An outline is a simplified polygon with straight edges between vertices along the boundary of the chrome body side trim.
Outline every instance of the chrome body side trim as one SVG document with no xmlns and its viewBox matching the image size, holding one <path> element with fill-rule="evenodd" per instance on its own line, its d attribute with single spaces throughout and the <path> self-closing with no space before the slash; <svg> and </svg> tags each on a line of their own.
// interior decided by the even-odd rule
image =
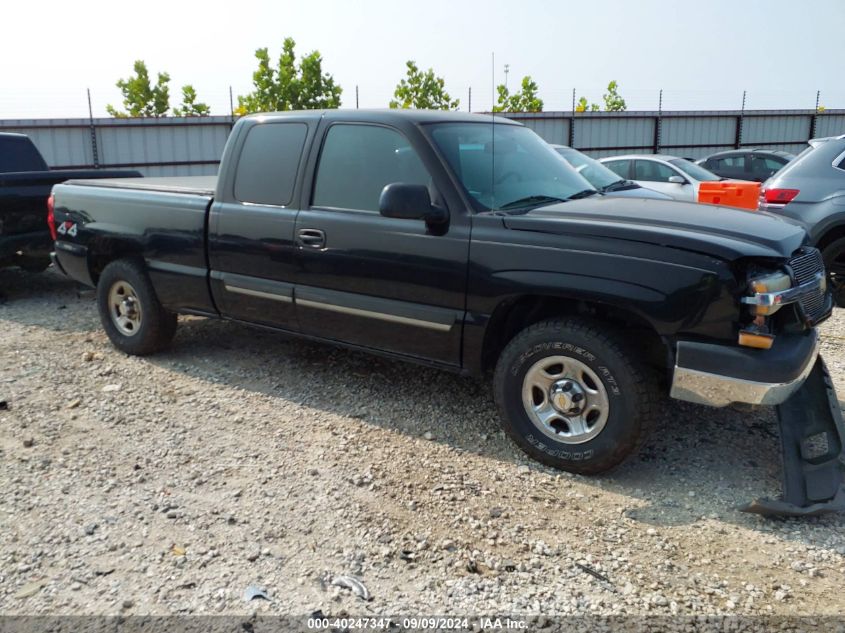
<svg viewBox="0 0 845 633">
<path fill-rule="evenodd" d="M 816 337 L 813 348 L 800 374 L 790 382 L 772 383 L 759 382 L 686 368 L 676 364 L 674 369 L 670 396 L 676 399 L 717 407 L 724 407 L 734 403 L 744 403 L 758 405 L 777 405 L 784 402 L 801 387 L 811 372 L 819 353 L 820 338 Z"/>
<path fill-rule="evenodd" d="M 226 291 L 245 295 L 287 303 L 292 302 L 292 297 L 273 293 L 235 286 L 224 283 L 224 287 Z"/>
<path fill-rule="evenodd" d="M 350 307 L 304 299 L 297 298 L 295 301 L 296 305 L 357 316 L 372 318 L 389 322 L 398 323 L 431 329 L 439 331 L 448 331 L 452 329 L 452 324 L 440 323 L 407 317 L 386 313 Z"/>
</svg>

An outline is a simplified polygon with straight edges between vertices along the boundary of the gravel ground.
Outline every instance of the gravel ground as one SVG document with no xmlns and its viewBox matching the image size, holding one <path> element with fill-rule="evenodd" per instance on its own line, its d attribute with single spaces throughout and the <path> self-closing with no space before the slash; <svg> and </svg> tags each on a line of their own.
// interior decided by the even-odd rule
<svg viewBox="0 0 845 633">
<path fill-rule="evenodd" d="M 737 504 L 780 491 L 779 443 L 773 411 L 718 410 L 667 401 L 658 428 L 640 454 L 609 476 L 584 479 L 533 464 L 501 434 L 487 383 L 221 322 L 183 318 L 172 351 L 142 360 L 114 351 L 100 327 L 92 294 L 50 271 L 40 275 L 0 269 L 0 399 L 9 403 L 0 415 L 0 614 L 324 613 L 379 614 L 845 614 L 845 516 L 771 521 L 736 511 Z M 845 395 L 845 309 L 823 326 L 824 354 L 841 394 Z M 367 602 L 331 581 L 341 574 L 359 577 L 372 596 Z M 247 586 L 264 587 L 271 600 L 243 601 Z"/>
</svg>

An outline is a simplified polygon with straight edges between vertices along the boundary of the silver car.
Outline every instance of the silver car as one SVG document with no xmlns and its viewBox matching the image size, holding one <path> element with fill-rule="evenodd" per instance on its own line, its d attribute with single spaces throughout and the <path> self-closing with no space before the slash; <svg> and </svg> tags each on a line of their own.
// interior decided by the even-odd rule
<svg viewBox="0 0 845 633">
<path fill-rule="evenodd" d="M 822 251 L 838 305 L 845 308 L 845 135 L 809 140 L 809 147 L 762 185 L 759 209 L 783 215 L 803 225 L 809 234 L 811 242 Z"/>
<path fill-rule="evenodd" d="M 700 182 L 719 181 L 725 179 L 683 158 L 660 154 L 656 155 L 627 155 L 607 157 L 600 159 L 601 163 L 608 167 L 622 178 L 632 180 L 638 184 L 665 194 L 677 200 L 697 202 Z"/>
<path fill-rule="evenodd" d="M 551 147 L 571 166 L 596 188 L 601 193 L 612 196 L 621 197 L 659 199 L 671 199 L 670 196 L 648 188 L 643 187 L 639 184 L 620 176 L 598 161 L 577 150 L 568 146 L 552 144 Z"/>
</svg>

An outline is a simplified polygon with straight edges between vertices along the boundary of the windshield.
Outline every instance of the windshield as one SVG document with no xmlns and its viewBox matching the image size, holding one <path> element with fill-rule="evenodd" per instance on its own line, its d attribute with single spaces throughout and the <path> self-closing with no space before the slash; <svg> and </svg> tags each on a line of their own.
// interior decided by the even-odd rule
<svg viewBox="0 0 845 633">
<path fill-rule="evenodd" d="M 723 179 L 719 176 L 702 167 L 684 159 L 670 159 L 668 162 L 674 165 L 694 179 L 696 180 L 705 182 L 722 180 Z"/>
<path fill-rule="evenodd" d="M 596 189 L 580 175 L 547 144 L 530 129 L 518 125 L 483 123 L 444 123 L 431 125 L 431 137 L 470 197 L 477 211 L 485 211 L 506 208 L 513 209 L 535 206 L 551 199 L 564 200 L 588 190 L 592 192 Z"/>
<path fill-rule="evenodd" d="M 598 189 L 602 189 L 618 182 L 624 182 L 624 179 L 604 165 L 592 158 L 574 149 L 566 147 L 554 147 L 553 149 L 557 152 L 582 176 Z"/>
</svg>

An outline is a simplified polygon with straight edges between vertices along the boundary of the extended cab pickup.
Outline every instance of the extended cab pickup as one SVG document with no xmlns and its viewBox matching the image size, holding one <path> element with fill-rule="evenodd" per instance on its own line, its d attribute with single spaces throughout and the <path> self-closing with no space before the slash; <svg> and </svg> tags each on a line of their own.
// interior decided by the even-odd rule
<svg viewBox="0 0 845 633">
<path fill-rule="evenodd" d="M 95 170 L 50 170 L 37 148 L 26 135 L 12 133 L 0 133 L 0 267 L 18 265 L 28 270 L 39 271 L 49 266 L 53 240 L 49 232 L 46 219 L 47 209 L 47 199 L 54 184 L 70 179 L 93 178 L 140 177 L 137 171 Z"/>
<path fill-rule="evenodd" d="M 661 389 L 680 399 L 717 406 L 735 403 L 780 404 L 801 386 L 817 359 L 819 340 L 814 327 L 832 312 L 819 251 L 805 246 L 806 232 L 789 222 L 765 214 L 662 200 L 608 198 L 597 192 L 532 131 L 513 121 L 458 113 L 347 110 L 298 112 L 250 116 L 237 121 L 225 149 L 217 178 L 72 182 L 54 187 L 55 256 L 58 267 L 75 280 L 96 287 L 103 327 L 116 347 L 130 354 L 148 354 L 164 348 L 175 334 L 177 313 L 229 319 L 471 374 L 494 373 L 493 388 L 505 430 L 524 451 L 544 463 L 579 473 L 597 473 L 617 465 L 640 444 L 655 417 Z"/>
</svg>

